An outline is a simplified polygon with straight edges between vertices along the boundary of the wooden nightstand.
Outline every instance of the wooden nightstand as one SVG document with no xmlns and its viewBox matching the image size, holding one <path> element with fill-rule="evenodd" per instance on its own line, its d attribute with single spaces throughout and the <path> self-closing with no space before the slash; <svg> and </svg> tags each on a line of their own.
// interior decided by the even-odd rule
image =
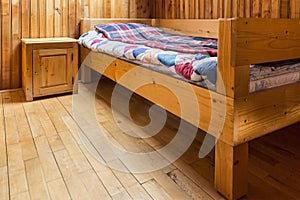
<svg viewBox="0 0 300 200">
<path fill-rule="evenodd" d="M 22 85 L 25 95 L 27 101 L 32 101 L 34 97 L 56 94 L 73 91 L 73 87 L 78 69 L 78 40 L 71 38 L 35 38 L 33 39 L 22 39 Z M 74 87 L 76 93 L 77 88 L 76 84 Z"/>
</svg>

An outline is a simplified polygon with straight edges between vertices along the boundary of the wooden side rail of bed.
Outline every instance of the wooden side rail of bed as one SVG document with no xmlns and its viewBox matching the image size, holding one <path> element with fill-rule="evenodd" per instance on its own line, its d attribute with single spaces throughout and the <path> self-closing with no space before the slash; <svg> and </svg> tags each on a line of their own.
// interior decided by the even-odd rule
<svg viewBox="0 0 300 200">
<path fill-rule="evenodd" d="M 258 92 L 249 93 L 250 73 L 250 64 L 297 58 L 300 58 L 300 19 L 250 19 L 238 18 L 211 20 L 177 20 L 155 19 L 93 19 L 87 18 L 81 20 L 81 33 L 91 30 L 94 25 L 113 22 L 138 22 L 160 27 L 170 28 L 174 31 L 189 35 L 213 38 L 218 38 L 218 66 L 217 87 L 216 92 L 190 84 L 198 99 L 198 107 L 202 114 L 200 120 L 196 121 L 191 117 L 181 115 L 180 106 L 176 97 L 167 89 L 158 83 L 167 82 L 180 89 L 184 95 L 186 83 L 163 74 L 146 69 L 134 64 L 104 54 L 92 52 L 82 47 L 81 52 L 81 61 L 85 60 L 85 65 L 101 73 L 128 88 L 147 99 L 162 106 L 167 110 L 214 136 L 220 136 L 215 148 L 215 188 L 228 199 L 237 199 L 247 194 L 248 154 L 248 141 L 300 121 L 300 82 Z M 152 78 L 153 83 L 135 90 L 135 83 L 147 76 Z M 131 69 L 136 69 L 135 73 L 128 74 L 130 81 L 125 81 L 120 79 Z M 83 71 L 81 76 L 85 79 L 89 78 L 89 72 Z M 224 113 L 220 107 L 226 107 L 226 112 Z M 224 126 L 220 126 L 225 118 Z M 189 96 L 185 97 L 188 102 Z"/>
</svg>

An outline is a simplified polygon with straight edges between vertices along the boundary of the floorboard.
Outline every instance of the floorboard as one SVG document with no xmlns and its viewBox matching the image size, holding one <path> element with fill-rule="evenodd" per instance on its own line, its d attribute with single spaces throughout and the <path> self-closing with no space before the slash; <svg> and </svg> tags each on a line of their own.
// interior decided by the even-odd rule
<svg viewBox="0 0 300 200">
<path fill-rule="evenodd" d="M 32 102 L 26 102 L 22 91 L 7 91 L 0 94 L 0 199 L 60 199 L 64 200 L 71 199 L 144 199 L 148 200 L 171 199 L 203 199 L 212 200 L 223 199 L 215 190 L 213 186 L 214 174 L 214 155 L 213 151 L 203 159 L 198 159 L 198 153 L 205 134 L 199 130 L 196 139 L 184 154 L 177 160 L 168 166 L 153 172 L 146 173 L 132 173 L 122 159 L 115 156 L 108 150 L 103 150 L 101 138 L 96 132 L 92 131 L 95 126 L 85 117 L 90 115 L 82 108 L 78 108 L 81 115 L 74 119 L 73 99 L 71 94 L 36 99 Z M 242 199 L 300 199 L 300 123 L 286 128 L 250 142 L 249 147 L 249 194 Z M 168 113 L 165 125 L 154 137 L 140 138 L 150 134 L 136 126 L 128 125 L 122 131 L 118 126 L 130 119 L 125 117 L 121 120 L 114 120 L 110 104 L 112 92 L 115 84 L 107 79 L 103 79 L 98 86 L 97 94 L 95 100 L 95 114 L 97 122 L 110 142 L 117 147 L 133 153 L 145 153 L 159 150 L 170 142 L 174 138 L 180 123 L 180 119 Z M 148 112 L 152 104 L 135 94 L 130 100 L 130 116 L 137 125 L 144 126 L 151 122 Z M 89 99 L 84 95 L 90 92 L 89 85 L 78 84 L 82 103 L 86 103 Z M 88 134 L 82 135 L 83 130 L 91 130 Z M 81 120 L 80 124 L 85 127 L 79 127 L 78 120 Z M 146 163 L 136 163 L 142 166 Z"/>
</svg>

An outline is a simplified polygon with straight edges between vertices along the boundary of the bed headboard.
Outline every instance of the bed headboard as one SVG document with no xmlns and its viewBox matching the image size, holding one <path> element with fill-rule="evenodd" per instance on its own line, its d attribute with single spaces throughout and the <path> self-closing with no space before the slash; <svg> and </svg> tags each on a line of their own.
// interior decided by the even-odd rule
<svg viewBox="0 0 300 200">
<path fill-rule="evenodd" d="M 99 24 L 103 24 L 117 22 L 127 23 L 131 22 L 140 23 L 146 24 L 162 28 L 167 32 L 187 35 L 194 36 L 212 38 L 218 38 L 218 20 L 202 20 L 196 19 L 198 20 L 190 19 L 144 19 L 122 18 L 82 18 L 80 25 L 80 35 L 90 30 L 93 30 L 95 25 Z"/>
</svg>

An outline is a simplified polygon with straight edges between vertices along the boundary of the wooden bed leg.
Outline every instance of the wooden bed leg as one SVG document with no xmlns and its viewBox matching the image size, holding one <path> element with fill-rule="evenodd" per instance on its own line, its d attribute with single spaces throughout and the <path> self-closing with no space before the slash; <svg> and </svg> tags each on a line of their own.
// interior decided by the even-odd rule
<svg viewBox="0 0 300 200">
<path fill-rule="evenodd" d="M 248 143 L 242 144 L 238 146 L 232 146 L 225 143 L 219 140 L 216 145 L 215 152 L 215 187 L 222 195 L 228 199 L 238 199 L 247 194 L 248 188 Z"/>
</svg>

